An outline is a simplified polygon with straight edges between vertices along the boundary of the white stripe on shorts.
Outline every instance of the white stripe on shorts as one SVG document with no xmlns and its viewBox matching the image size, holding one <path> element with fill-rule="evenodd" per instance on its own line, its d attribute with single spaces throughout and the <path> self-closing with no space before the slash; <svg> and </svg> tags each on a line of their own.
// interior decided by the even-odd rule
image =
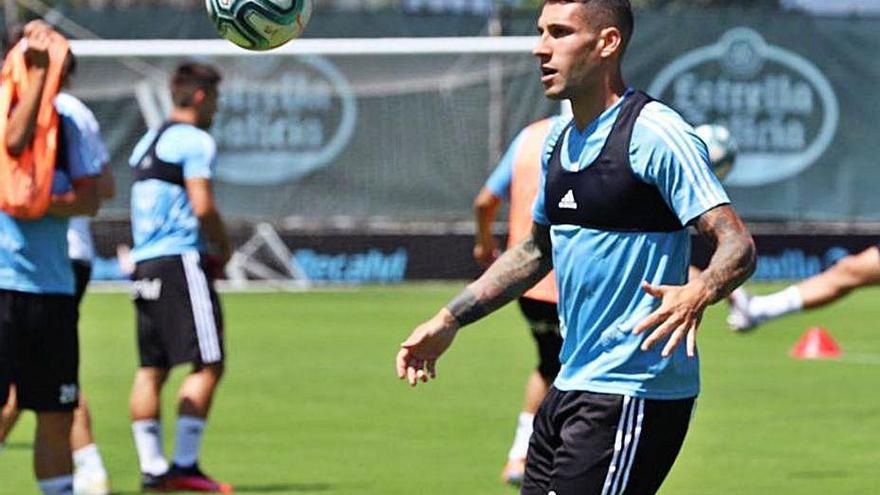
<svg viewBox="0 0 880 495">
<path fill-rule="evenodd" d="M 641 431 L 644 414 L 644 399 L 632 398 L 624 396 L 622 409 L 615 441 L 614 452 L 607 476 L 603 488 L 602 495 L 621 495 L 625 490 L 629 479 L 629 475 L 633 465 Z"/>
<path fill-rule="evenodd" d="M 638 409 L 636 413 L 636 425 L 633 434 L 632 448 L 630 450 L 629 459 L 622 472 L 623 474 L 623 479 L 618 493 L 622 495 L 626 489 L 637 452 L 643 422 L 645 401 L 644 399 L 637 399 L 638 403 Z"/>
<path fill-rule="evenodd" d="M 625 425 L 630 408 L 630 404 L 632 399 L 628 396 L 624 396 L 620 418 L 615 438 L 614 451 L 612 458 L 603 488 L 602 495 L 607 495 L 616 474 L 618 461 L 623 445 L 625 430 Z"/>
<path fill-rule="evenodd" d="M 190 252 L 182 254 L 182 260 L 190 298 L 202 362 L 206 364 L 218 362 L 222 359 L 219 340 L 208 283 L 204 273 L 199 263 L 200 255 L 196 252 Z"/>
</svg>

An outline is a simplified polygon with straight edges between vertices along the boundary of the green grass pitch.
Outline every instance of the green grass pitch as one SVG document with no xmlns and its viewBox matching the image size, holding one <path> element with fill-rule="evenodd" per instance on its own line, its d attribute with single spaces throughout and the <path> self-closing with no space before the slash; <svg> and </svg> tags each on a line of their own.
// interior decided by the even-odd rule
<svg viewBox="0 0 880 495">
<path fill-rule="evenodd" d="M 519 409 L 524 380 L 534 360 L 533 346 L 513 305 L 464 331 L 438 366 L 439 380 L 412 391 L 394 377 L 393 359 L 399 341 L 457 290 L 458 285 L 407 285 L 397 287 L 284 294 L 226 294 L 224 300 L 227 319 L 228 366 L 204 442 L 202 463 L 206 471 L 234 484 L 238 493 L 293 494 L 457 495 L 517 493 L 498 482 Z M 707 313 L 699 338 L 703 363 L 703 391 L 685 447 L 662 492 L 666 495 L 749 494 L 880 494 L 880 289 L 862 290 L 836 306 L 770 323 L 751 336 L 732 335 L 723 325 L 724 309 L 716 306 Z M 127 417 L 127 396 L 136 361 L 132 308 L 126 294 L 89 294 L 84 304 L 81 329 L 83 364 L 82 383 L 93 409 L 96 434 L 117 493 L 137 493 L 138 470 Z M 30 466 L 33 419 L 27 414 L 0 455 L 0 495 L 36 494 Z M 798 362 L 786 354 L 806 326 L 825 325 L 843 346 L 847 356 L 841 361 Z M 174 390 L 184 370 L 178 370 L 165 393 L 165 418 L 173 419 Z M 173 421 L 165 425 L 166 450 L 172 450 Z"/>
</svg>

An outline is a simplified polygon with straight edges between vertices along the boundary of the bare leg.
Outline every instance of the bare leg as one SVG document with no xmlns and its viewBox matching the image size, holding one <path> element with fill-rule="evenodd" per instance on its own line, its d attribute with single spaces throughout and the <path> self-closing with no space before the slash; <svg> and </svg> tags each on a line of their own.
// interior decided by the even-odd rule
<svg viewBox="0 0 880 495">
<path fill-rule="evenodd" d="M 37 480 L 49 479 L 72 474 L 73 469 L 70 444 L 70 433 L 73 416 L 72 412 L 38 412 L 34 448 L 34 467 Z"/>
<path fill-rule="evenodd" d="M 166 481 L 166 488 L 172 491 L 209 491 L 223 493 L 232 493 L 232 487 L 208 476 L 199 468 L 200 449 L 208 415 L 212 404 L 215 391 L 223 375 L 224 367 L 222 362 L 195 367 L 182 384 L 178 393 L 178 416 L 173 464 L 169 471 L 169 476 Z"/>
<path fill-rule="evenodd" d="M 527 382 L 523 411 L 524 412 L 534 415 L 537 411 L 540 405 L 547 393 L 551 384 L 543 377 L 539 371 L 535 370 L 530 375 Z"/>
<path fill-rule="evenodd" d="M 205 419 L 208 415 L 216 388 L 219 383 L 224 371 L 223 363 L 217 363 L 203 366 L 194 370 L 187 377 L 181 385 L 178 394 L 178 414 L 182 416 L 190 416 Z"/>
<path fill-rule="evenodd" d="M 109 478 L 97 445 L 95 444 L 91 427 L 91 421 L 89 409 L 85 396 L 81 393 L 79 402 L 74 412 L 73 423 L 71 430 L 70 440 L 74 466 L 74 493 L 85 495 L 107 495 L 110 491 Z"/>
<path fill-rule="evenodd" d="M 194 368 L 181 385 L 178 395 L 178 417 L 174 458 L 174 465 L 183 468 L 195 467 L 198 463 L 201 444 L 207 418 L 213 399 L 214 393 L 223 373 L 223 363 L 217 363 Z"/>
<path fill-rule="evenodd" d="M 94 443 L 93 435 L 91 429 L 91 418 L 87 402 L 84 395 L 80 393 L 80 400 L 78 405 L 74 412 L 73 420 L 70 439 L 71 445 L 71 449 L 75 451 Z"/>
<path fill-rule="evenodd" d="M 17 406 L 17 399 L 15 385 L 10 385 L 9 395 L 7 402 L 0 411 L 0 444 L 5 443 L 6 439 L 19 418 L 20 412 Z"/>
<path fill-rule="evenodd" d="M 132 388 L 129 405 L 132 422 L 132 429 L 141 471 L 144 475 L 153 476 L 162 476 L 168 469 L 168 463 L 165 457 L 162 445 L 162 435 L 160 417 L 160 392 L 167 378 L 168 370 L 162 368 L 142 367 L 136 372 Z"/>
<path fill-rule="evenodd" d="M 526 386 L 523 408 L 519 415 L 513 444 L 508 454 L 508 460 L 501 474 L 502 480 L 510 484 L 520 484 L 523 475 L 529 439 L 532 433 L 531 425 L 541 403 L 548 392 L 551 382 L 541 374 L 540 370 L 534 370 L 529 376 Z"/>
<path fill-rule="evenodd" d="M 772 294 L 759 296 L 732 295 L 731 310 L 727 321 L 735 331 L 748 331 L 767 321 L 798 311 L 820 307 L 841 299 L 856 288 L 880 283 L 880 250 L 875 246 L 854 255 L 845 257 L 823 272 Z"/>
<path fill-rule="evenodd" d="M 167 378 L 168 370 L 160 368 L 142 367 L 136 373 L 131 392 L 129 406 L 132 421 L 152 419 L 158 419 L 160 416 L 160 395 L 161 389 Z"/>
<path fill-rule="evenodd" d="M 872 247 L 855 255 L 847 256 L 825 271 L 796 285 L 800 293 L 805 309 L 820 307 L 842 298 L 856 288 L 880 283 L 880 249 Z"/>
</svg>

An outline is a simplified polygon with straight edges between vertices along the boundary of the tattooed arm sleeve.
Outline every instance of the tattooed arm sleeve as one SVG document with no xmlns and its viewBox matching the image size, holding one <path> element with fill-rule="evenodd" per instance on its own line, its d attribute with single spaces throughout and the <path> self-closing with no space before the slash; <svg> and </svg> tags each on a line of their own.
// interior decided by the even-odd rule
<svg viewBox="0 0 880 495">
<path fill-rule="evenodd" d="M 461 327 L 477 320 L 503 306 L 526 291 L 543 278 L 552 268 L 552 262 L 549 226 L 533 222 L 532 232 L 524 241 L 505 252 L 479 279 L 472 283 L 453 299 L 446 307 L 452 314 Z"/>
<path fill-rule="evenodd" d="M 747 228 L 730 205 L 722 205 L 708 211 L 698 218 L 695 225 L 698 231 L 712 244 L 714 251 L 707 269 L 701 273 L 700 277 L 710 291 L 712 303 L 719 301 L 748 279 L 755 269 L 755 246 Z"/>
</svg>

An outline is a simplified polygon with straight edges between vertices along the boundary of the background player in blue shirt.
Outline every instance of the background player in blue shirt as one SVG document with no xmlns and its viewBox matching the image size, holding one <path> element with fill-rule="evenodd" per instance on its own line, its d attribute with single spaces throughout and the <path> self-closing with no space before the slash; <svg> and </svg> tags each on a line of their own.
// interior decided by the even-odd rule
<svg viewBox="0 0 880 495">
<path fill-rule="evenodd" d="M 492 225 L 502 201 L 508 200 L 508 218 L 507 247 L 513 247 L 529 234 L 533 222 L 532 207 L 539 188 L 542 153 L 548 133 L 563 116 L 556 116 L 531 123 L 520 131 L 474 200 L 475 220 L 477 228 L 474 259 L 486 268 L 500 255 L 492 230 Z M 562 344 L 557 307 L 558 293 L 555 282 L 555 274 L 551 273 L 519 297 L 517 302 L 535 343 L 538 356 L 537 365 L 527 379 L 523 405 L 518 417 L 513 443 L 508 453 L 508 459 L 501 476 L 506 483 L 517 485 L 521 483 L 524 475 L 525 462 L 535 414 L 560 370 L 559 356 Z"/>
<path fill-rule="evenodd" d="M 460 328 L 507 304 L 555 266 L 559 291 L 560 328 L 564 338 L 560 373 L 537 413 L 521 492 L 526 495 L 623 494 L 651 494 L 657 491 L 679 453 L 699 388 L 696 335 L 704 308 L 721 299 L 748 277 L 754 267 L 754 244 L 708 166 L 705 146 L 676 112 L 640 92 L 626 88 L 619 66 L 634 27 L 631 8 L 627 0 L 546 0 L 538 24 L 540 39 L 533 53 L 539 58 L 546 97 L 571 100 L 574 118 L 551 131 L 543 158 L 542 185 L 535 203 L 532 236 L 506 253 L 483 275 L 414 332 L 402 345 L 396 361 L 398 375 L 412 384 L 435 377 L 436 360 L 448 348 Z M 687 225 L 693 225 L 716 248 L 708 267 L 698 278 L 687 280 L 690 249 Z"/>
<path fill-rule="evenodd" d="M 63 104 L 56 107 L 61 115 L 60 126 L 61 142 L 52 187 L 52 198 L 47 214 L 38 220 L 20 220 L 0 212 L 0 367 L 0 402 L 5 404 L 10 385 L 15 385 L 19 407 L 37 412 L 37 427 L 34 447 L 35 473 L 42 492 L 48 495 L 73 495 L 73 486 L 70 435 L 73 409 L 77 406 L 79 397 L 78 371 L 77 306 L 75 299 L 74 275 L 68 255 L 66 237 L 69 217 L 75 215 L 94 215 L 98 208 L 97 179 L 101 169 L 92 161 L 80 159 L 87 146 L 77 122 Z M 10 154 L 17 155 L 31 144 L 48 65 L 47 50 L 51 36 L 60 36 L 43 23 L 35 22 L 26 27 L 28 75 L 31 90 L 24 93 L 10 114 L 4 142 Z M 64 70 L 65 76 L 73 62 L 72 55 L 68 54 Z"/>
<path fill-rule="evenodd" d="M 231 255 L 230 244 L 221 218 L 215 204 L 211 187 L 216 148 L 213 138 L 207 133 L 217 109 L 219 73 L 210 65 L 192 62 L 177 66 L 170 83 L 174 106 L 168 122 L 158 129 L 149 131 L 135 147 L 130 162 L 134 175 L 131 196 L 131 212 L 134 246 L 131 255 L 135 263 L 134 284 L 140 366 L 136 373 L 130 400 L 132 427 L 142 474 L 142 489 L 150 491 L 186 490 L 228 493 L 232 488 L 203 475 L 198 460 L 202 436 L 214 393 L 224 370 L 223 322 L 220 305 L 208 265 L 208 249 L 215 249 L 220 263 L 225 265 Z M 170 369 L 179 364 L 192 364 L 192 370 L 178 390 L 178 415 L 173 463 L 169 466 L 163 453 L 160 414 L 160 392 Z"/>
</svg>

